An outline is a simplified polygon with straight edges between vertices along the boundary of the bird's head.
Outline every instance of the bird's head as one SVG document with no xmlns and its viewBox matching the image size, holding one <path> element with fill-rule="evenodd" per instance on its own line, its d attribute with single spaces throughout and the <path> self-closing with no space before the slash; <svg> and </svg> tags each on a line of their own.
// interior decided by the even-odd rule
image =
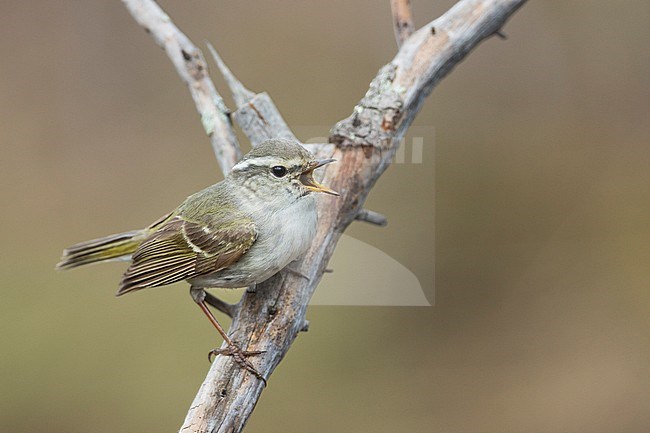
<svg viewBox="0 0 650 433">
<path fill-rule="evenodd" d="M 242 158 L 233 168 L 230 175 L 235 181 L 242 182 L 250 189 L 259 193 L 276 196 L 288 194 L 294 197 L 303 197 L 315 191 L 338 196 L 337 192 L 317 182 L 313 177 L 314 170 L 334 161 L 333 159 L 316 159 L 313 154 L 295 141 L 283 139 L 270 139 L 258 145 Z"/>
</svg>

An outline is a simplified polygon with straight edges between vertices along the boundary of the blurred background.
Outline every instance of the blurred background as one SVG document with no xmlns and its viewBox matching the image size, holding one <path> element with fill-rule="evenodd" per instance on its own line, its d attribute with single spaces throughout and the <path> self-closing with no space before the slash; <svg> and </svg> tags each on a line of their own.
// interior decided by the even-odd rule
<svg viewBox="0 0 650 433">
<path fill-rule="evenodd" d="M 310 307 L 311 331 L 301 335 L 271 379 L 247 427 L 248 432 L 526 432 L 647 431 L 650 421 L 650 155 L 649 2 L 641 0 L 548 1 L 527 3 L 505 27 L 506 41 L 493 38 L 482 44 L 437 87 L 424 106 L 407 141 L 404 162 L 392 165 L 375 187 L 366 206 L 389 216 L 389 226 L 383 229 L 356 223 L 346 233 L 388 254 L 417 277 L 432 307 Z M 188 93 L 165 55 L 117 1 L 0 1 L 0 191 L 2 198 L 2 301 L 0 305 L 0 432 L 160 432 L 177 430 L 209 366 L 205 354 L 218 343 L 216 334 L 188 296 L 185 284 L 114 298 L 124 264 L 109 264 L 57 274 L 54 269 L 62 248 L 75 242 L 144 226 L 181 202 L 187 195 L 222 178 Z M 241 80 L 253 90 L 267 90 L 301 139 L 327 135 L 332 124 L 348 115 L 374 75 L 396 52 L 388 0 L 248 2 L 161 1 L 168 14 L 198 45 L 209 39 Z M 336 278 L 375 272 L 354 250 L 340 248 L 334 261 L 346 264 Z M 454 1 L 412 1 L 418 27 L 445 12 Z M 423 137 L 422 163 L 410 159 L 413 134 Z M 333 280 L 325 277 L 318 291 L 327 291 Z"/>
</svg>

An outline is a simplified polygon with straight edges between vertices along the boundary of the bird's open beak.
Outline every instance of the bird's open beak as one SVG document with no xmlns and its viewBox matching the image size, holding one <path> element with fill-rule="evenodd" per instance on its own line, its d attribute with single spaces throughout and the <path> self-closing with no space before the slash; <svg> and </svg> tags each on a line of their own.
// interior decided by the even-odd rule
<svg viewBox="0 0 650 433">
<path fill-rule="evenodd" d="M 332 159 L 325 159 L 323 160 L 317 160 L 310 163 L 308 167 L 300 176 L 300 182 L 307 188 L 312 191 L 317 192 L 321 192 L 337 196 L 339 196 L 339 193 L 317 182 L 313 177 L 313 171 L 317 168 L 321 167 L 336 160 Z"/>
</svg>

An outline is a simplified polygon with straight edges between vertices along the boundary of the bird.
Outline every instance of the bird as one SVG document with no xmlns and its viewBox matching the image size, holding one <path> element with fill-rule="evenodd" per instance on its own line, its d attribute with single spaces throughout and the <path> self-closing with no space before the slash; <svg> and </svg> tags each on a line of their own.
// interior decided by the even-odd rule
<svg viewBox="0 0 650 433">
<path fill-rule="evenodd" d="M 223 180 L 189 196 L 175 209 L 143 229 L 129 231 L 79 243 L 64 249 L 56 268 L 63 270 L 94 263 L 121 260 L 131 262 L 121 279 L 117 296 L 147 288 L 163 286 L 185 280 L 190 284 L 190 295 L 217 330 L 226 343 L 227 348 L 210 351 L 209 358 L 219 354 L 233 357 L 236 362 L 259 378 L 265 381 L 263 377 L 246 358 L 264 352 L 242 350 L 229 337 L 207 305 L 219 308 L 220 299 L 204 290 L 208 288 L 237 288 L 254 286 L 270 278 L 306 252 L 315 237 L 318 221 L 315 192 L 338 196 L 337 192 L 317 182 L 313 177 L 314 170 L 335 161 L 332 159 L 318 159 L 297 141 L 283 139 L 269 139 L 257 145 L 236 164 Z"/>
</svg>

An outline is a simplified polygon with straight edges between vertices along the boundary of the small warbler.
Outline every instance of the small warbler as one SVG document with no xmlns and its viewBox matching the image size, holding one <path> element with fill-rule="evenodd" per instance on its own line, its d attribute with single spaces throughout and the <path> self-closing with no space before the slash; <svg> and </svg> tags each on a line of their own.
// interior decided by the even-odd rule
<svg viewBox="0 0 650 433">
<path fill-rule="evenodd" d="M 278 272 L 307 251 L 315 235 L 317 227 L 316 201 L 313 192 L 339 195 L 313 178 L 313 170 L 334 161 L 330 159 L 318 160 L 300 144 L 290 140 L 272 139 L 261 143 L 239 161 L 224 180 L 190 196 L 177 208 L 143 229 L 113 235 L 76 244 L 64 250 L 56 269 L 68 269 L 92 263 L 116 260 L 130 260 L 131 264 L 122 277 L 117 296 L 145 288 L 161 286 L 184 280 L 190 283 L 190 294 L 227 343 L 227 349 L 215 349 L 209 353 L 233 356 L 238 363 L 263 380 L 262 376 L 245 357 L 261 353 L 261 351 L 244 351 L 234 344 L 206 305 L 217 306 L 218 299 L 203 289 L 208 288 L 236 288 L 250 286 L 264 281 Z"/>
</svg>

